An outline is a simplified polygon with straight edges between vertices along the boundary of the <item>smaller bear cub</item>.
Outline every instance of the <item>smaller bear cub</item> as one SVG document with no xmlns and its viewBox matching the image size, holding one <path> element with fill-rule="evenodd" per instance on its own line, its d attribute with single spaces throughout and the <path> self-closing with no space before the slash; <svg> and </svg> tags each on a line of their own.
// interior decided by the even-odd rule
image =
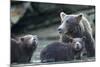
<svg viewBox="0 0 100 67">
<path fill-rule="evenodd" d="M 85 46 L 85 39 L 87 38 L 84 37 L 82 38 L 75 38 L 71 39 L 71 45 L 73 49 L 74 57 L 74 59 L 82 59 L 84 56 L 85 54 L 86 56 L 87 52 Z"/>
<path fill-rule="evenodd" d="M 84 38 L 69 38 L 69 42 L 67 43 L 58 42 L 54 42 L 45 47 L 41 52 L 40 57 L 42 63 L 51 62 L 66 61 L 70 61 L 76 59 L 81 59 L 82 58 L 84 53 L 86 52 L 85 48 L 84 44 L 85 46 L 84 39 L 86 38 L 82 37 Z"/>
</svg>

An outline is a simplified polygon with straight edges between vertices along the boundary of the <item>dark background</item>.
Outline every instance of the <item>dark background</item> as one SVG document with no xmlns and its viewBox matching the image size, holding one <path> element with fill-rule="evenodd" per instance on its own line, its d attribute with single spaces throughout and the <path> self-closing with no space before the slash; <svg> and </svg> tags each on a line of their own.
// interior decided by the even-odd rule
<svg viewBox="0 0 100 67">
<path fill-rule="evenodd" d="M 77 13 L 83 11 L 94 9 L 95 9 L 95 6 L 85 5 L 78 5 L 64 4 L 48 3 L 33 2 L 26 2 L 16 1 L 12 1 L 11 4 L 11 9 L 14 8 L 18 10 L 14 12 L 18 15 L 21 14 L 20 12 L 23 12 L 22 16 L 20 17 L 18 21 L 15 22 L 17 24 L 12 24 L 14 23 L 12 20 L 11 22 L 12 26 L 11 24 L 11 31 L 16 34 L 23 33 L 28 32 L 26 31 L 31 31 L 41 28 L 49 26 L 56 24 L 60 24 L 60 17 L 59 15 L 61 11 L 62 13 L 62 11 L 68 14 Z M 89 16 L 95 13 L 93 12 L 86 12 L 88 13 L 84 13 L 88 16 Z M 25 5 L 28 3 L 29 3 L 28 7 L 26 8 L 25 9 Z M 93 23 L 95 20 L 96 19 L 92 19 Z M 19 13 L 18 11 L 19 10 Z M 12 16 L 11 17 L 12 19 Z"/>
</svg>

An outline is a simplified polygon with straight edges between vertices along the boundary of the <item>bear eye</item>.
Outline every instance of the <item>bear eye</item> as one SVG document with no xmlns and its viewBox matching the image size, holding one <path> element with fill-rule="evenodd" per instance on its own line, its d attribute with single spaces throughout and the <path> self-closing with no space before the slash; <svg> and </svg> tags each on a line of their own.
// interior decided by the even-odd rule
<svg viewBox="0 0 100 67">
<path fill-rule="evenodd" d="M 35 40 L 37 39 L 32 39 Z"/>
<path fill-rule="evenodd" d="M 21 38 L 21 41 L 24 41 L 24 38 Z"/>
<path fill-rule="evenodd" d="M 66 22 L 67 23 L 69 23 L 68 19 Z"/>
</svg>

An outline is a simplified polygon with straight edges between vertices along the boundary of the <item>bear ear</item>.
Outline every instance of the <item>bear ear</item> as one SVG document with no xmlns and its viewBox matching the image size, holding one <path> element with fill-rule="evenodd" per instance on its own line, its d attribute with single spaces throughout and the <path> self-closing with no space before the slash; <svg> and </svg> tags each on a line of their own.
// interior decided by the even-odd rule
<svg viewBox="0 0 100 67">
<path fill-rule="evenodd" d="M 64 12 L 61 12 L 60 15 L 62 21 L 66 15 Z"/>
<path fill-rule="evenodd" d="M 82 18 L 83 14 L 81 13 L 76 17 L 78 21 L 79 22 Z"/>
<path fill-rule="evenodd" d="M 69 38 L 69 42 L 72 43 L 73 42 L 73 38 Z"/>
<path fill-rule="evenodd" d="M 24 38 L 21 38 L 21 41 L 24 41 Z"/>
<path fill-rule="evenodd" d="M 82 40 L 85 41 L 86 39 L 85 35 L 84 37 L 83 35 Z"/>
</svg>

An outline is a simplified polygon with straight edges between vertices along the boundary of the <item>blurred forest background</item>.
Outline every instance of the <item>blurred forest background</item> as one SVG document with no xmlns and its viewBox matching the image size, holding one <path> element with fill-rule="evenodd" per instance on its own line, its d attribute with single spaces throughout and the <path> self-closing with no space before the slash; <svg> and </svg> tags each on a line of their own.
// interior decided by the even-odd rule
<svg viewBox="0 0 100 67">
<path fill-rule="evenodd" d="M 95 39 L 95 6 L 85 5 L 79 5 L 63 4 L 50 3 L 34 2 L 30 2 L 26 1 L 28 2 L 20 1 L 11 1 L 11 6 L 10 10 L 11 18 L 10 17 L 11 21 L 11 33 L 13 33 L 19 36 L 21 35 L 30 34 L 37 35 L 39 39 L 39 42 L 36 52 L 34 53 L 32 58 L 31 60 L 32 64 L 33 62 L 36 63 L 40 62 L 39 55 L 41 50 L 50 43 L 56 41 L 60 40 L 59 39 L 59 36 L 57 30 L 58 27 L 61 23 L 60 19 L 60 15 L 59 15 L 62 11 L 68 14 L 71 14 L 84 13 L 85 16 L 89 21 L 91 25 L 93 30 L 93 35 Z"/>
</svg>

